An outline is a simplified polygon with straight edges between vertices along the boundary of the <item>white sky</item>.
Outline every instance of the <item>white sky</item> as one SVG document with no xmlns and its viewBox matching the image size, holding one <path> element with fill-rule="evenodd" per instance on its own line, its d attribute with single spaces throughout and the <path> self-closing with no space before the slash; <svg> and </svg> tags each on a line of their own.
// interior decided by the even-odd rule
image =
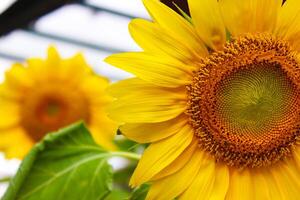
<svg viewBox="0 0 300 200">
<path fill-rule="evenodd" d="M 8 8 L 11 4 L 15 2 L 17 0 L 1 0 L 0 7 L 0 13 L 1 13 Z"/>
<path fill-rule="evenodd" d="M 130 19 L 104 12 L 100 12 L 96 13 L 85 7 L 78 5 L 68 5 L 53 12 L 43 17 L 37 21 L 35 26 L 37 30 L 78 40 L 102 46 L 106 46 L 127 51 L 136 51 L 140 49 L 132 40 L 128 31 L 128 24 Z M 110 53 L 97 51 L 49 39 L 38 37 L 23 31 L 16 31 L 11 34 L 0 39 L 0 53 L 16 55 L 24 57 L 45 56 L 46 49 L 50 44 L 56 46 L 63 55 L 67 57 L 79 51 L 84 52 L 86 56 L 88 63 L 92 65 L 97 72 L 110 78 L 114 81 L 129 77 L 129 74 L 118 69 L 103 62 L 103 59 Z M 88 0 L 88 3 L 95 5 L 145 18 L 149 18 L 148 14 L 142 4 L 142 0 Z M 3 73 L 10 65 L 13 61 L 5 59 L 0 57 L 0 81 L 3 81 Z"/>
</svg>

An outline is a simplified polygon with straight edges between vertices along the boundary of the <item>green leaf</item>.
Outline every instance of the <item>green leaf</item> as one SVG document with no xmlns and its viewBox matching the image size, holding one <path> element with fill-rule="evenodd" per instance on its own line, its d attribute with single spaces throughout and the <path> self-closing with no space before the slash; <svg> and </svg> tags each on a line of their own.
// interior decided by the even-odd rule
<svg viewBox="0 0 300 200">
<path fill-rule="evenodd" d="M 130 190 L 129 183 L 129 181 L 134 170 L 136 168 L 137 162 L 133 162 L 135 163 L 130 163 L 125 167 L 121 169 L 115 171 L 113 176 L 114 184 L 115 185 L 124 189 L 129 190 Z"/>
<path fill-rule="evenodd" d="M 112 171 L 111 167 L 106 161 L 111 155 L 96 144 L 83 124 L 79 123 L 52 134 L 47 135 L 44 140 L 37 144 L 26 157 L 23 161 L 16 175 L 12 180 L 9 187 L 2 200 L 90 200 L 96 200 L 105 199 L 110 192 L 112 187 Z"/>
<path fill-rule="evenodd" d="M 106 200 L 123 200 L 128 199 L 129 193 L 130 192 L 120 189 L 116 189 L 112 191 L 105 199 Z"/>
<path fill-rule="evenodd" d="M 120 150 L 125 151 L 129 151 L 134 152 L 136 151 L 136 147 L 140 144 L 138 144 L 136 142 L 129 140 L 126 138 L 120 135 L 118 135 L 115 141 L 116 146 L 117 145 Z"/>
<path fill-rule="evenodd" d="M 116 138 L 115 139 L 115 143 L 121 151 L 132 152 L 137 153 L 142 151 L 149 145 L 147 144 L 141 144 L 136 142 L 132 140 L 130 140 L 124 136 L 120 129 L 118 129 L 118 134 Z"/>
<path fill-rule="evenodd" d="M 129 199 L 132 200 L 144 200 L 146 198 L 148 191 L 150 187 L 148 184 L 144 184 L 142 185 L 136 189 L 134 190 Z"/>
<path fill-rule="evenodd" d="M 141 152 L 139 151 L 144 150 L 147 145 L 145 144 L 140 144 L 135 142 L 131 140 L 129 140 L 123 136 L 119 135 L 116 138 L 115 143 L 121 151 L 132 152 Z"/>
<path fill-rule="evenodd" d="M 182 10 L 174 1 L 173 3 L 176 8 L 177 8 L 180 13 L 186 20 L 192 24 L 193 24 L 192 19 L 189 15 Z"/>
</svg>

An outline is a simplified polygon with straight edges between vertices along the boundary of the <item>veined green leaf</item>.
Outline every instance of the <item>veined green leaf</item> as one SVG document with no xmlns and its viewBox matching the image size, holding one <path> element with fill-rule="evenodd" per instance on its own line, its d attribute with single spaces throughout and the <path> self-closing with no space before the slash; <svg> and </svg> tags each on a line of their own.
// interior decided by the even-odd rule
<svg viewBox="0 0 300 200">
<path fill-rule="evenodd" d="M 46 136 L 44 140 L 37 144 L 26 157 L 23 161 L 16 175 L 12 180 L 9 187 L 2 200 L 90 200 L 99 200 L 104 199 L 110 193 L 112 186 L 112 171 L 111 167 L 106 161 L 111 155 L 96 144 L 83 124 L 79 123 Z"/>
</svg>

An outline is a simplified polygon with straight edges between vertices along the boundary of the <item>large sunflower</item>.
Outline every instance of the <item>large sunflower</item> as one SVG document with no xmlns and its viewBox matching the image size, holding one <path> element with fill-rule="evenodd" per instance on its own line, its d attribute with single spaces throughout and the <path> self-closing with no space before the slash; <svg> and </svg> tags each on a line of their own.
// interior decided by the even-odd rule
<svg viewBox="0 0 300 200">
<path fill-rule="evenodd" d="M 54 48 L 50 47 L 48 51 L 48 58 L 44 60 L 37 58 L 29 59 L 26 64 L 16 64 L 12 66 L 10 70 L 6 72 L 5 80 L 0 86 L 0 150 L 4 151 L 9 158 L 14 157 L 21 158 L 26 154 L 33 144 L 37 142 L 47 133 L 56 130 L 79 120 L 84 120 L 89 127 L 96 141 L 105 147 L 110 149 L 114 147 L 112 141 L 116 128 L 116 124 L 111 121 L 105 114 L 105 107 L 111 100 L 104 92 L 108 84 L 108 80 L 93 73 L 92 69 L 87 65 L 82 55 L 79 54 L 69 59 L 62 59 Z"/>
<path fill-rule="evenodd" d="M 147 182 L 152 184 L 146 199 L 173 199 L 228 200 L 292 200 L 299 199 L 300 182 L 300 63 L 298 59 L 300 51 L 300 3 L 296 0 L 288 0 L 284 3 L 280 0 L 188 0 L 191 19 L 185 19 L 157 0 L 144 0 L 145 5 L 154 21 L 136 19 L 131 22 L 129 28 L 132 36 L 144 51 L 118 54 L 108 57 L 105 61 L 138 76 L 115 84 L 109 89 L 116 98 L 109 111 L 112 118 L 122 123 L 121 131 L 129 138 L 141 143 L 151 143 L 144 153 L 132 177 L 130 184 L 135 187 Z"/>
</svg>

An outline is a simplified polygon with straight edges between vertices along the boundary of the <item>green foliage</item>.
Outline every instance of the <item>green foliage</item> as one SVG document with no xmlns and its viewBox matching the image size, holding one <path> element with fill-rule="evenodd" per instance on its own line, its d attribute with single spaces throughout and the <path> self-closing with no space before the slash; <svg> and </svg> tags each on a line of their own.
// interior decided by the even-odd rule
<svg viewBox="0 0 300 200">
<path fill-rule="evenodd" d="M 16 175 L 11 181 L 9 187 L 2 200 L 99 200 L 116 200 L 129 199 L 140 200 L 145 199 L 148 189 L 148 185 L 143 186 L 133 191 L 128 185 L 129 180 L 140 157 L 140 155 L 136 153 L 144 149 L 146 145 L 140 145 L 123 137 L 116 141 L 120 151 L 118 152 L 108 152 L 96 144 L 88 131 L 82 123 L 78 123 L 55 133 L 48 134 L 40 143 L 36 144 L 23 161 Z M 129 160 L 122 168 L 113 172 L 112 167 L 108 164 L 108 160 L 112 157 L 124 157 Z"/>
<path fill-rule="evenodd" d="M 137 151 L 137 147 L 138 148 L 143 144 L 139 144 L 133 141 L 129 140 L 122 136 L 118 135 L 118 139 L 115 142 L 115 143 L 118 147 L 119 149 L 123 151 L 135 152 Z"/>
<path fill-rule="evenodd" d="M 112 171 L 111 167 L 106 161 L 111 155 L 96 144 L 83 124 L 77 124 L 64 129 L 56 133 L 50 134 L 42 141 L 35 146 L 23 161 L 16 175 L 12 180 L 8 189 L 2 200 L 86 200 L 96 200 L 105 199 L 112 189 Z"/>
<path fill-rule="evenodd" d="M 106 200 L 124 200 L 128 199 L 129 194 L 130 195 L 128 191 L 120 190 L 121 189 L 116 189 L 112 191 L 105 199 Z"/>
<path fill-rule="evenodd" d="M 132 163 L 127 164 L 127 166 L 121 169 L 115 171 L 113 176 L 114 181 L 114 185 L 115 185 L 120 188 L 122 188 L 126 190 L 130 190 L 129 185 L 129 181 L 134 170 L 136 166 L 136 162 Z"/>
<path fill-rule="evenodd" d="M 129 199 L 132 200 L 144 200 L 146 198 L 147 194 L 148 191 L 150 186 L 148 184 L 144 184 L 142 185 L 138 188 L 134 190 Z"/>
</svg>

